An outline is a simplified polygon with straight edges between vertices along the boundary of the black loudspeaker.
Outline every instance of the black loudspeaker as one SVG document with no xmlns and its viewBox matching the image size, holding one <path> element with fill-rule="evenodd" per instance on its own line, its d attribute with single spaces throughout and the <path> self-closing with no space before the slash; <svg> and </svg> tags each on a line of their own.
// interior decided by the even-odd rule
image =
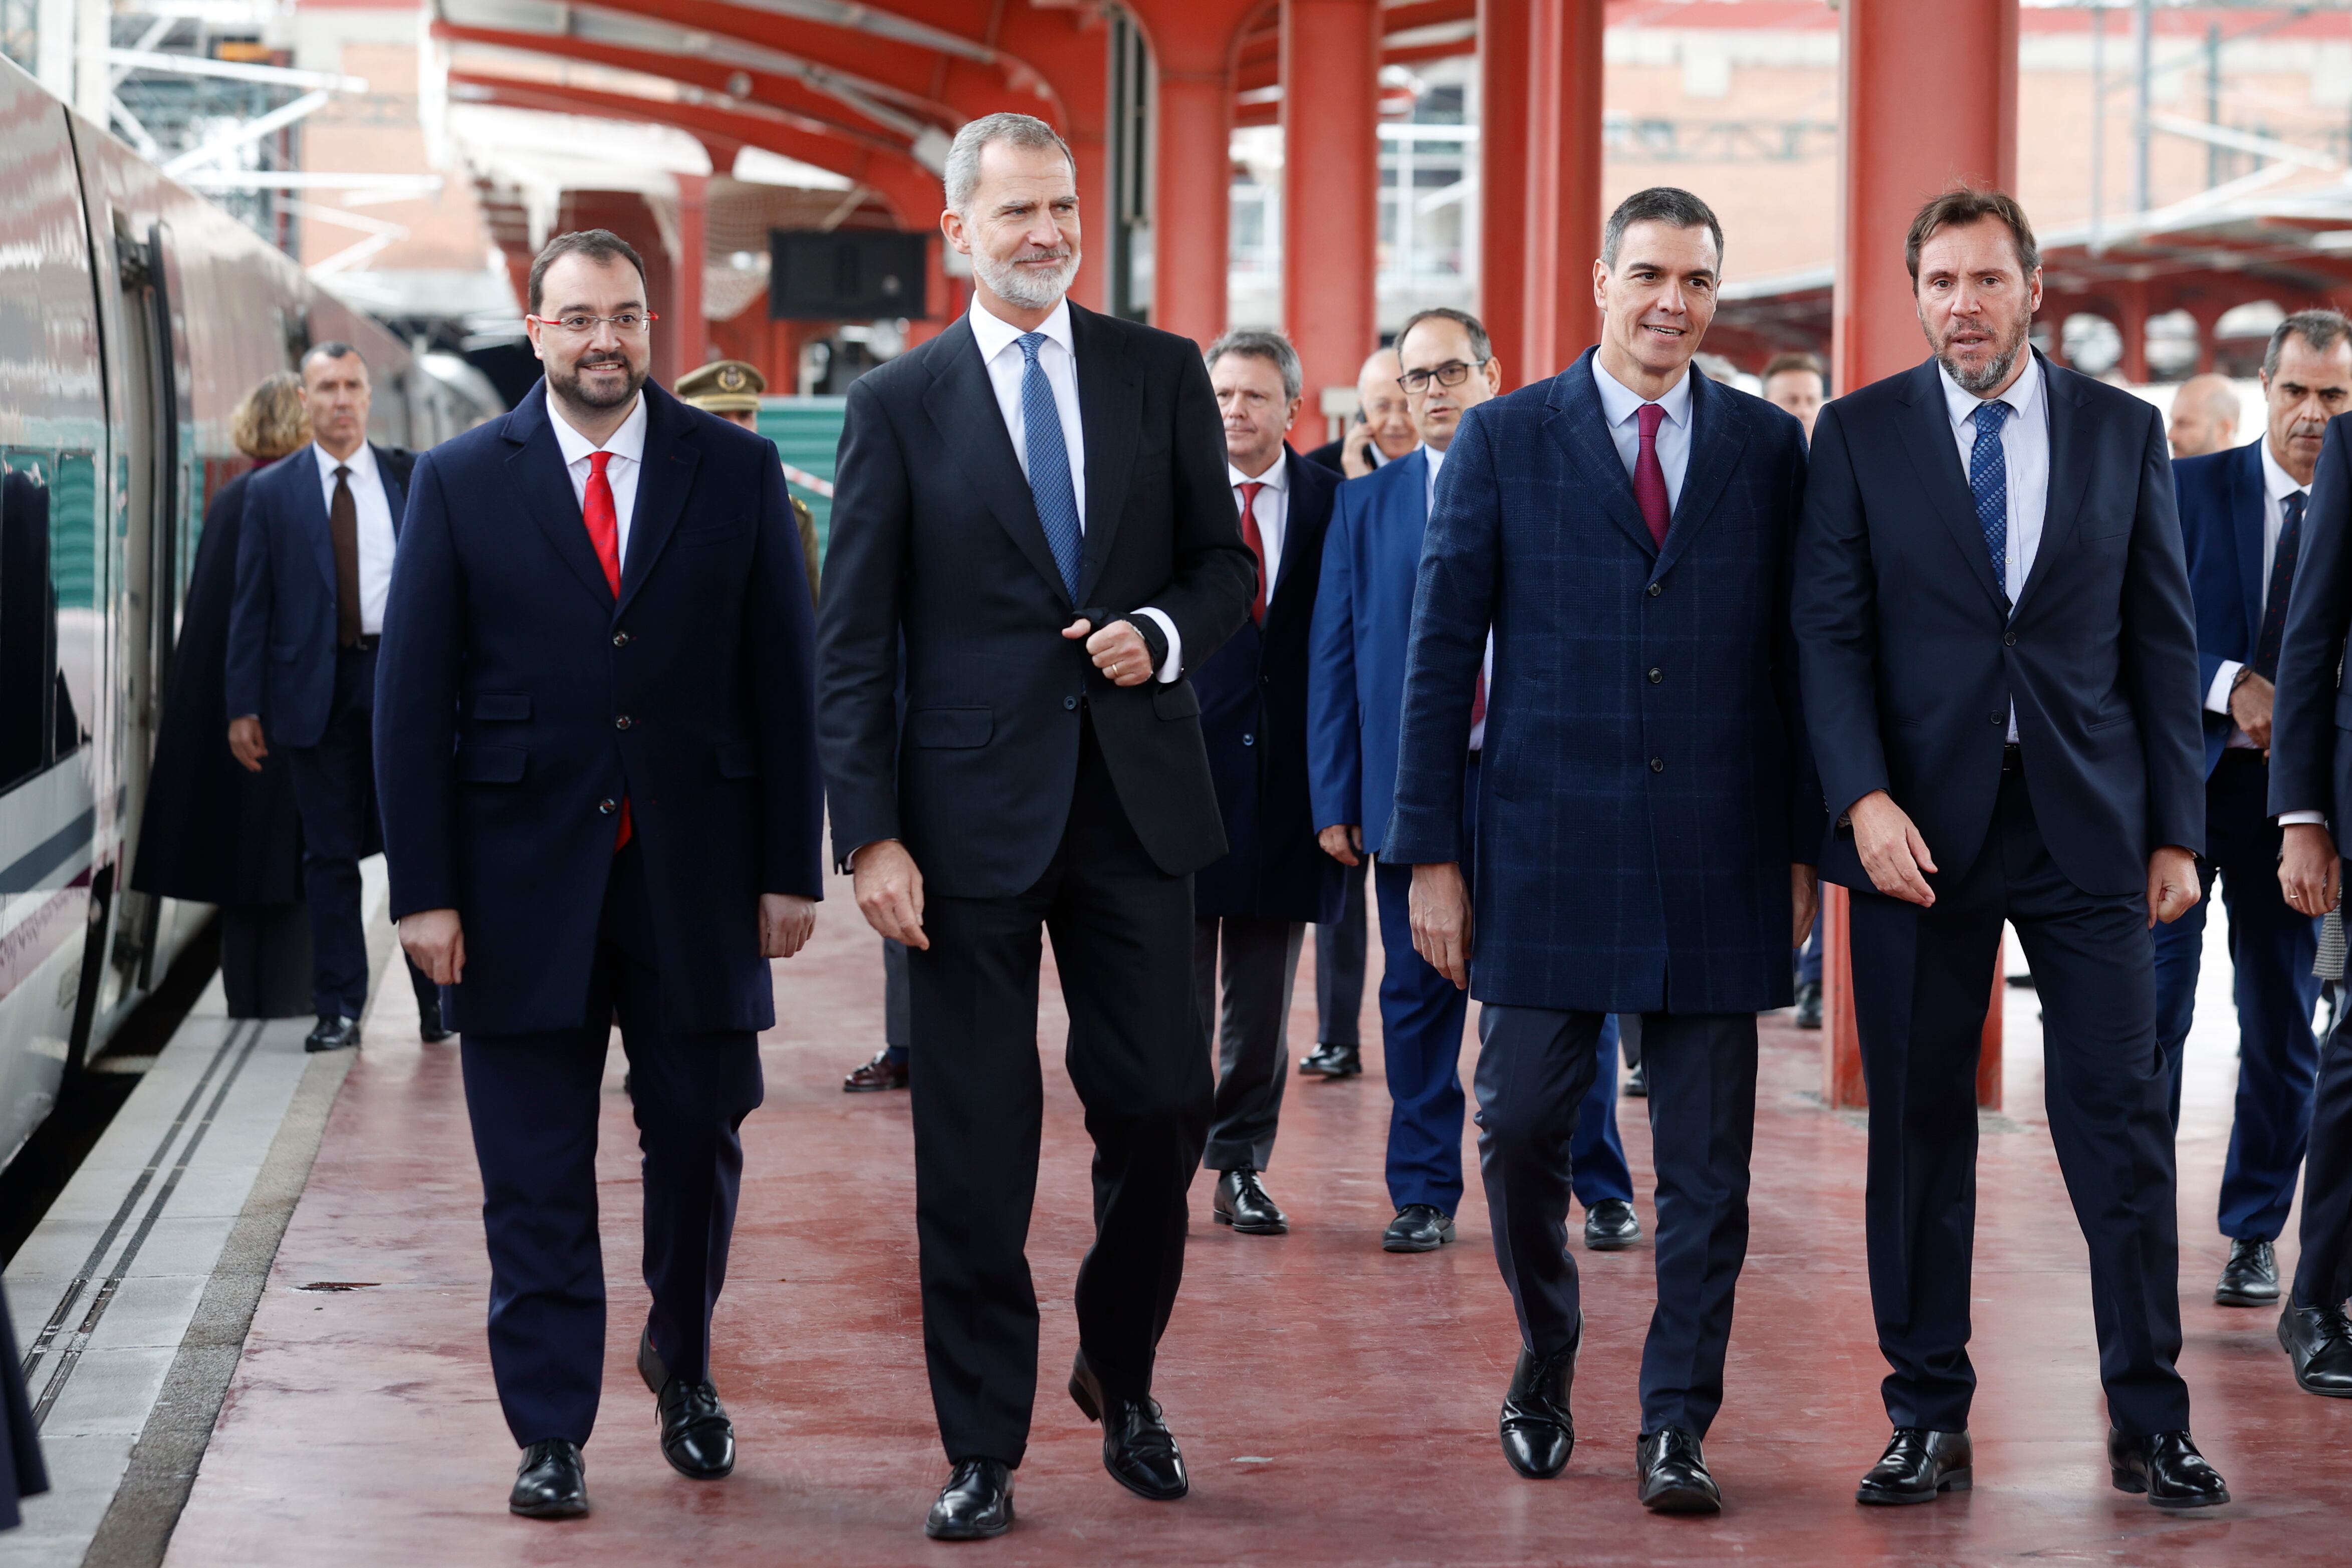
<svg viewBox="0 0 2352 1568">
<path fill-rule="evenodd" d="M 770 319 L 849 321 L 927 316 L 927 248 L 933 235 L 921 232 L 868 231 L 796 231 L 771 230 Z"/>
</svg>

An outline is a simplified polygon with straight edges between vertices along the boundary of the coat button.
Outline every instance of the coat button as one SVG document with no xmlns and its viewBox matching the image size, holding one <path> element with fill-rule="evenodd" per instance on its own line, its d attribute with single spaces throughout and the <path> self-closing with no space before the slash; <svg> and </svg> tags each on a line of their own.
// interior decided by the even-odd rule
<svg viewBox="0 0 2352 1568">
<path fill-rule="evenodd" d="M 1663 682 L 1663 673 L 1662 669 L 1654 667 L 1647 672 L 1647 677 L 1650 683 L 1655 685 Z"/>
<path fill-rule="evenodd" d="M 603 799 L 598 801 L 596 808 L 600 814 L 609 816 L 614 814 L 617 809 L 616 803 L 612 799 Z"/>
<path fill-rule="evenodd" d="M 2009 632 L 2004 633 L 2003 640 L 2004 646 L 2014 646 L 2018 640 L 2014 632 Z"/>
<path fill-rule="evenodd" d="M 1254 746 L 1254 734 L 1244 733 L 1242 737 L 1242 741 L 1245 747 Z"/>
<path fill-rule="evenodd" d="M 1989 716 L 1989 722 L 1997 726 L 2004 724 L 2006 716 L 1998 713 Z"/>
<path fill-rule="evenodd" d="M 627 647 L 633 640 L 631 634 L 624 631 L 616 632 L 612 639 L 613 645 L 618 648 Z"/>
<path fill-rule="evenodd" d="M 1665 763 L 1662 758 L 1653 758 L 1649 764 L 1651 770 L 1654 773 L 1663 773 L 1665 768 Z"/>
<path fill-rule="evenodd" d="M 630 716 L 625 714 L 617 716 L 615 720 L 615 728 L 624 731 L 633 728 L 633 722 Z"/>
<path fill-rule="evenodd" d="M 1663 583 L 1654 581 L 1649 584 L 1646 591 L 1649 596 L 1657 598 L 1663 591 Z"/>
<path fill-rule="evenodd" d="M 1074 695 L 1065 695 L 1064 704 L 1066 711 L 1073 711 L 1078 706 L 1078 698 Z"/>
</svg>

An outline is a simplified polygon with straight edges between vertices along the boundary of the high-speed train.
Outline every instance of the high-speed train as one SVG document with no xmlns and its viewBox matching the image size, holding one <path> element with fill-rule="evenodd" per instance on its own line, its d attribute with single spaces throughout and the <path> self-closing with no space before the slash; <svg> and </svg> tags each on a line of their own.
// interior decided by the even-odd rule
<svg viewBox="0 0 2352 1568">
<path fill-rule="evenodd" d="M 206 501 L 248 464 L 230 442 L 229 418 L 239 399 L 268 372 L 293 368 L 310 343 L 340 339 L 358 346 L 374 371 L 373 437 L 422 448 L 491 413 L 382 329 L 313 286 L 291 259 L 0 59 L 0 1165 L 11 1158 L 53 1105 L 65 1076 L 101 1046 L 200 927 L 209 910 L 129 891 L 161 698 Z"/>
</svg>

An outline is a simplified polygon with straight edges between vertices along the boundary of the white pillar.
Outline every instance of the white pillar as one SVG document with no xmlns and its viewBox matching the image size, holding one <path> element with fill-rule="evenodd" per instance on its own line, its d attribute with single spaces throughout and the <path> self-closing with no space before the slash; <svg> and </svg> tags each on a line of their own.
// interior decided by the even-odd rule
<svg viewBox="0 0 2352 1568">
<path fill-rule="evenodd" d="M 79 0 L 38 0 L 37 17 L 37 75 L 44 88 L 60 99 L 69 100 L 73 98 L 73 41 L 75 15 Z"/>
<path fill-rule="evenodd" d="M 110 45 L 111 6 L 108 0 L 77 0 L 72 101 L 81 113 L 102 127 L 109 123 L 111 91 L 108 54 Z"/>
</svg>

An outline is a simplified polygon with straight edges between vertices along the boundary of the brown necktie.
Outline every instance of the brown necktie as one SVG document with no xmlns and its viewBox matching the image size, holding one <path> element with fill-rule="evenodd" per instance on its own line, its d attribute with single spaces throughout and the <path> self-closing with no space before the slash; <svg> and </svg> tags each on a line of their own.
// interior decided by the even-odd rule
<svg viewBox="0 0 2352 1568">
<path fill-rule="evenodd" d="M 331 532 L 336 564 L 337 625 L 340 646 L 353 648 L 360 643 L 362 622 L 360 604 L 356 506 L 349 483 L 350 467 L 340 465 L 333 471 L 336 483 L 330 507 Z"/>
</svg>

